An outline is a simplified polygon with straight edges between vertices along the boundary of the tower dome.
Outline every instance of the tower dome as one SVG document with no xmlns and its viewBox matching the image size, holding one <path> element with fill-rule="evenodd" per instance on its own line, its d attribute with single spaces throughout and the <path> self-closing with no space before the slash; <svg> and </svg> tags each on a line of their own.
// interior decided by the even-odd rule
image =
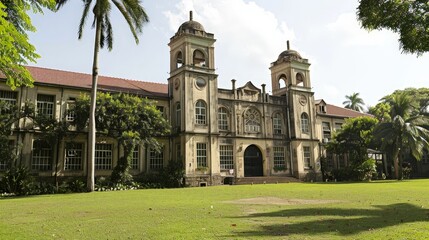
<svg viewBox="0 0 429 240">
<path fill-rule="evenodd" d="M 302 58 L 300 54 L 297 51 L 293 50 L 290 49 L 289 41 L 287 41 L 287 50 L 286 50 L 279 54 L 277 61 L 282 60 L 290 60 L 294 59 L 297 60 L 301 60 Z"/>
<path fill-rule="evenodd" d="M 176 34 L 177 35 L 181 33 L 189 33 L 194 34 L 198 32 L 205 32 L 205 30 L 202 24 L 198 22 L 193 20 L 193 13 L 194 12 L 190 11 L 190 17 L 189 21 L 184 22 L 179 28 Z"/>
</svg>

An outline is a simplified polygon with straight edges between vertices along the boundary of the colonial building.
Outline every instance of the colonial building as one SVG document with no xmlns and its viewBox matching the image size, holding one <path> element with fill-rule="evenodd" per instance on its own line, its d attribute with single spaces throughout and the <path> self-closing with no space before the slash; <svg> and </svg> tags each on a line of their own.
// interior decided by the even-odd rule
<svg viewBox="0 0 429 240">
<path fill-rule="evenodd" d="M 98 85 L 99 91 L 122 92 L 132 93 L 155 100 L 166 118 L 170 121 L 172 128 L 171 135 L 158 140 L 164 145 L 161 154 L 141 146 L 135 150 L 132 165 L 132 174 L 155 171 L 165 166 L 169 160 L 179 160 L 184 162 L 187 183 L 192 186 L 222 184 L 225 178 L 241 178 L 261 176 L 291 177 L 316 180 L 320 179 L 320 158 L 324 150 L 322 146 L 330 139 L 332 133 L 339 128 L 346 118 L 361 116 L 361 113 L 327 104 L 322 100 L 315 100 L 310 78 L 310 62 L 288 46 L 270 65 L 271 75 L 272 95 L 267 93 L 265 83 L 259 88 L 250 82 L 237 86 L 237 80 L 231 80 L 231 89 L 219 89 L 215 63 L 215 39 L 213 34 L 206 31 L 201 24 L 193 20 L 191 12 L 190 20 L 182 24 L 174 36 L 170 38 L 170 76 L 167 84 L 161 84 L 100 76 Z M 40 140 L 38 131 L 23 119 L 14 125 L 14 134 L 9 138 L 13 143 L 22 146 L 18 151 L 19 161 L 39 176 L 86 176 L 87 144 L 86 134 L 82 133 L 51 146 Z M 38 111 L 66 121 L 73 121 L 73 115 L 67 115 L 67 110 L 82 93 L 89 93 L 91 85 L 91 75 L 85 74 L 34 67 L 28 67 L 35 80 L 34 88 L 22 87 L 13 92 L 2 80 L 0 87 L 0 99 L 22 106 L 26 100 L 34 101 Z M 122 153 L 116 140 L 102 137 L 97 140 L 95 162 L 96 176 L 109 175 Z M 347 164 L 346 158 L 332 158 L 330 163 L 335 167 Z M 0 170 L 4 170 L 6 166 L 4 162 L 0 162 Z"/>
</svg>

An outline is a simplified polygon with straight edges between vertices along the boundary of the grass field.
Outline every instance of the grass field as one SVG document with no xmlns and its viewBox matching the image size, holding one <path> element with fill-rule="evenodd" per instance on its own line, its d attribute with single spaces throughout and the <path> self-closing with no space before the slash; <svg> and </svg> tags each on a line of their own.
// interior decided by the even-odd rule
<svg viewBox="0 0 429 240">
<path fill-rule="evenodd" d="M 362 183 L 298 183 L 262 185 L 223 186 L 199 188 L 120 191 L 77 194 L 51 195 L 0 199 L 0 239 L 233 239 L 429 239 L 429 180 L 413 180 L 411 181 L 393 181 Z"/>
</svg>

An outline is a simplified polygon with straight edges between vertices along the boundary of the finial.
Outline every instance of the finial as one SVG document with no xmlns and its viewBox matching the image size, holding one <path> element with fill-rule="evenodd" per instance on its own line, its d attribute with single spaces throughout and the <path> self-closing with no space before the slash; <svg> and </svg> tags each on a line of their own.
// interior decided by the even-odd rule
<svg viewBox="0 0 429 240">
<path fill-rule="evenodd" d="M 194 20 L 193 19 L 193 12 L 191 10 L 189 14 L 190 18 L 190 21 Z"/>
<path fill-rule="evenodd" d="M 288 39 L 287 42 L 287 50 L 290 50 L 290 43 Z"/>
</svg>

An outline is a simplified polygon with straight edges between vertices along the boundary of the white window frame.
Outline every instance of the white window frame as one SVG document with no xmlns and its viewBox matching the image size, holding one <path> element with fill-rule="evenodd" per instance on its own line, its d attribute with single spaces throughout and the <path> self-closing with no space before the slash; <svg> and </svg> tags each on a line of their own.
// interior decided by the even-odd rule
<svg viewBox="0 0 429 240">
<path fill-rule="evenodd" d="M 280 113 L 275 113 L 273 117 L 273 133 L 276 134 L 282 134 L 282 118 Z"/>
<path fill-rule="evenodd" d="M 50 118 L 54 118 L 55 108 L 55 95 L 43 94 L 37 94 L 37 114 L 41 114 L 46 116 Z"/>
<path fill-rule="evenodd" d="M 224 107 L 220 107 L 218 111 L 218 126 L 219 130 L 224 131 L 228 131 L 229 129 L 228 112 L 226 108 Z"/>
<path fill-rule="evenodd" d="M 133 151 L 131 160 L 130 165 L 130 169 L 134 170 L 138 170 L 139 168 L 140 152 L 140 148 L 139 146 L 135 146 L 134 151 Z"/>
<path fill-rule="evenodd" d="M 285 152 L 285 148 L 283 147 L 273 147 L 273 166 L 275 167 L 282 168 L 286 169 Z"/>
<path fill-rule="evenodd" d="M 160 152 L 158 152 L 152 149 L 150 149 L 149 154 L 149 169 L 154 170 L 158 170 L 163 168 L 164 166 L 164 148 L 163 146 L 160 150 Z"/>
<path fill-rule="evenodd" d="M 234 162 L 233 145 L 219 145 L 219 149 L 220 165 L 220 169 L 223 170 L 227 170 L 234 169 Z"/>
<path fill-rule="evenodd" d="M 311 148 L 308 146 L 303 146 L 303 157 L 304 169 L 310 169 L 311 167 Z"/>
<path fill-rule="evenodd" d="M 245 114 L 245 132 L 250 133 L 260 133 L 261 129 L 261 116 L 259 112 L 255 109 L 248 109 Z"/>
<path fill-rule="evenodd" d="M 73 122 L 76 116 L 75 110 L 74 110 L 76 103 L 76 102 L 75 98 L 69 98 L 66 103 L 66 115 L 65 117 L 67 122 Z"/>
<path fill-rule="evenodd" d="M 306 113 L 302 113 L 301 116 L 301 131 L 304 133 L 309 133 L 309 115 Z"/>
<path fill-rule="evenodd" d="M 83 143 L 81 143 L 67 142 L 66 145 L 64 155 L 65 155 L 64 168 L 65 171 L 69 171 L 82 170 L 84 150 L 83 152 Z"/>
<path fill-rule="evenodd" d="M 98 170 L 110 170 L 112 169 L 113 155 L 113 144 L 109 143 L 96 143 L 95 148 L 95 169 Z"/>
<path fill-rule="evenodd" d="M 8 104 L 12 106 L 16 106 L 17 104 L 17 102 L 18 92 L 4 90 L 0 90 L 0 100 L 1 100 L 8 103 Z"/>
<path fill-rule="evenodd" d="M 44 171 L 48 171 L 52 170 L 52 162 L 53 152 L 52 145 L 50 145 L 47 141 L 39 139 L 35 139 L 34 141 L 33 139 L 32 155 L 31 168 L 33 170 Z"/>
<path fill-rule="evenodd" d="M 207 143 L 196 143 L 196 154 L 197 164 L 197 168 L 202 167 L 206 167 L 208 166 L 207 161 Z"/>
<path fill-rule="evenodd" d="M 206 119 L 207 107 L 206 103 L 202 100 L 198 100 L 195 105 L 195 123 L 198 125 L 206 125 Z"/>
</svg>

